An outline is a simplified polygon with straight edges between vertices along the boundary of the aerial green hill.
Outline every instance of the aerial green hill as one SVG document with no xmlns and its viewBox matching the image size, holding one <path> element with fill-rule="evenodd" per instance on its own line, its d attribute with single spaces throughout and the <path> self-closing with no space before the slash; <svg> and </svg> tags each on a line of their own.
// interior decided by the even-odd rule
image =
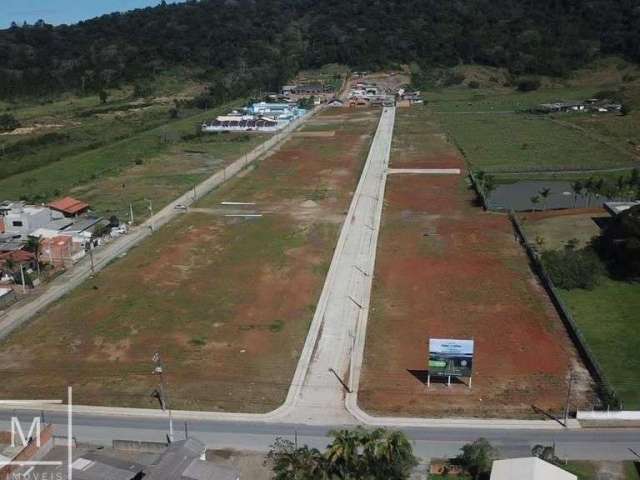
<svg viewBox="0 0 640 480">
<path fill-rule="evenodd" d="M 533 2 L 514 2 L 510 0 L 460 0 L 443 2 L 439 0 L 341 1 L 333 0 L 201 0 L 137 10 L 123 14 L 111 14 L 70 26 L 53 27 L 41 21 L 0 31 L 0 97 L 71 90 L 83 91 L 117 87 L 121 83 L 153 75 L 174 66 L 188 66 L 213 86 L 212 95 L 219 101 L 235 98 L 258 88 L 275 89 L 301 68 L 312 68 L 331 63 L 345 64 L 357 69 L 371 70 L 396 64 L 417 62 L 422 66 L 450 66 L 462 63 L 473 63 L 507 68 L 514 75 L 542 74 L 563 75 L 603 54 L 623 56 L 632 61 L 640 61 L 640 10 L 634 0 L 541 0 Z"/>
</svg>

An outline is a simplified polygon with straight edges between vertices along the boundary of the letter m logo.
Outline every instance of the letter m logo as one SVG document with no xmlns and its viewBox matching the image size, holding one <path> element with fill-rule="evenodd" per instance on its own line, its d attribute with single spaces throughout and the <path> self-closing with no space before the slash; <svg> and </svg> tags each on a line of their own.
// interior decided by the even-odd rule
<svg viewBox="0 0 640 480">
<path fill-rule="evenodd" d="M 38 448 L 41 446 L 41 426 L 39 417 L 34 417 L 33 421 L 30 427 L 27 438 L 25 437 L 20 420 L 16 417 L 11 417 L 11 446 L 15 448 L 16 446 L 16 433 L 19 438 L 24 448 L 35 441 Z"/>
</svg>

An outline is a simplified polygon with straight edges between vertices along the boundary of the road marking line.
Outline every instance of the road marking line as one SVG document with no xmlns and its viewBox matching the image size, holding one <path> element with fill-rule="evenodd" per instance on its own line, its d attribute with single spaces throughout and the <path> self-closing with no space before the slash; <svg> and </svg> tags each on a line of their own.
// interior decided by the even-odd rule
<svg viewBox="0 0 640 480">
<path fill-rule="evenodd" d="M 458 175 L 461 173 L 461 169 L 457 168 L 445 168 L 423 169 L 405 169 L 389 168 L 387 171 L 388 174 L 429 174 L 440 175 L 444 174 L 449 175 Z"/>
</svg>

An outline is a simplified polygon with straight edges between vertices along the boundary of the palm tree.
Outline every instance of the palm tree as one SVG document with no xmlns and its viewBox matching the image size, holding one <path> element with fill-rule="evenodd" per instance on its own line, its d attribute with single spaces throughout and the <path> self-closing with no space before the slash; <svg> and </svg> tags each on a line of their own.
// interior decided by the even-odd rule
<svg viewBox="0 0 640 480">
<path fill-rule="evenodd" d="M 582 195 L 583 191 L 583 185 L 581 181 L 577 180 L 576 181 L 572 183 L 571 187 L 574 195 L 574 208 L 578 207 L 577 206 L 577 202 L 578 196 Z"/>
<path fill-rule="evenodd" d="M 540 197 L 537 195 L 530 197 L 530 201 L 533 205 L 533 211 L 536 211 L 537 207 L 537 206 L 540 202 Z"/>
<path fill-rule="evenodd" d="M 616 186 L 617 195 L 621 197 L 625 196 L 625 191 L 627 186 L 627 182 L 625 178 L 622 176 L 617 177 Z"/>
<path fill-rule="evenodd" d="M 488 176 L 488 175 L 484 177 L 484 190 L 485 196 L 487 199 L 496 188 L 496 185 L 495 180 L 493 176 Z"/>
<path fill-rule="evenodd" d="M 362 436 L 360 429 L 352 430 L 343 429 L 343 430 L 329 432 L 335 438 L 327 449 L 326 456 L 331 469 L 339 478 L 348 478 L 350 474 L 354 474 L 361 470 L 359 452 Z"/>
<path fill-rule="evenodd" d="M 589 177 L 585 183 L 584 185 L 584 189 L 586 193 L 587 202 L 586 206 L 589 207 L 591 202 L 591 196 L 593 195 L 594 185 L 595 183 L 593 177 Z"/>
<path fill-rule="evenodd" d="M 541 197 L 542 197 L 543 205 L 543 210 L 546 210 L 548 198 L 551 192 L 551 188 L 543 188 L 538 192 Z"/>
<path fill-rule="evenodd" d="M 375 455 L 374 460 L 370 465 L 374 468 L 371 472 L 372 476 L 379 478 L 398 479 L 407 478 L 417 462 L 414 456 L 411 444 L 404 434 L 399 431 L 379 431 L 379 437 L 370 439 L 371 442 L 375 442 Z"/>
<path fill-rule="evenodd" d="M 305 446 L 299 448 L 291 441 L 278 438 L 267 455 L 265 464 L 270 462 L 275 480 L 326 480 L 330 478 L 326 472 L 326 461 L 322 454 L 319 450 Z"/>
<path fill-rule="evenodd" d="M 605 186 L 605 182 L 603 178 L 599 178 L 594 184 L 594 191 L 596 198 L 598 198 L 604 194 Z"/>
</svg>

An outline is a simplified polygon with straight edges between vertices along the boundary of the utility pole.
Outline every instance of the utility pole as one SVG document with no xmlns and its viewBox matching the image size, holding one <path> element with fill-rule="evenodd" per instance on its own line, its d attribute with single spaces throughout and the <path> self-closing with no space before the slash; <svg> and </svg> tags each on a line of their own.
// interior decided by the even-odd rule
<svg viewBox="0 0 640 480">
<path fill-rule="evenodd" d="M 148 207 L 150 218 L 153 217 L 153 212 L 152 201 L 148 199 L 147 198 L 148 206 Z"/>
<path fill-rule="evenodd" d="M 93 241 L 91 238 L 89 241 L 89 252 L 90 258 L 91 274 L 94 275 L 95 273 L 95 268 L 93 252 Z"/>
<path fill-rule="evenodd" d="M 568 425 L 568 420 L 570 404 L 571 397 L 572 393 L 572 389 L 574 377 L 573 371 L 570 371 L 568 389 L 566 401 L 564 413 L 564 423 L 565 429 Z"/>
<path fill-rule="evenodd" d="M 131 202 L 129 206 L 130 214 L 130 223 L 132 226 L 134 222 L 134 218 L 132 205 Z"/>
<path fill-rule="evenodd" d="M 21 262 L 20 267 L 21 276 L 22 286 L 22 293 L 24 294 L 26 293 L 25 280 L 23 265 Z"/>
<path fill-rule="evenodd" d="M 154 392 L 158 397 L 160 402 L 161 408 L 164 411 L 168 411 L 169 415 L 169 433 L 168 437 L 169 443 L 172 443 L 174 439 L 173 425 L 172 412 L 169 406 L 168 397 L 166 392 L 163 374 L 164 368 L 161 358 L 160 353 L 156 352 L 153 357 L 153 359 L 155 366 L 153 374 L 159 376 L 160 383 L 159 384 L 159 389 Z"/>
</svg>

